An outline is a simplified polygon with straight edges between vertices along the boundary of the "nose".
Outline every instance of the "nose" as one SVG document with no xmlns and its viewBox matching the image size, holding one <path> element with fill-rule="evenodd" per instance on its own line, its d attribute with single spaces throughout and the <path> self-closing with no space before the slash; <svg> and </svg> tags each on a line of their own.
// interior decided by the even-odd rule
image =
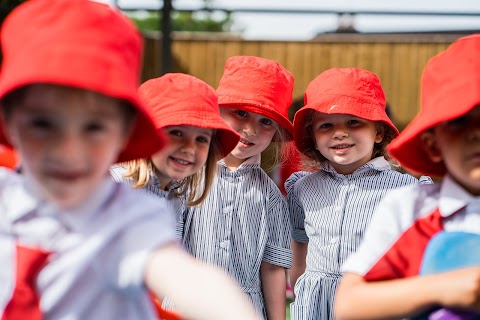
<svg viewBox="0 0 480 320">
<path fill-rule="evenodd" d="M 195 139 L 185 139 L 183 142 L 181 149 L 182 152 L 188 154 L 193 154 L 195 153 L 196 143 Z"/>
<path fill-rule="evenodd" d="M 256 134 L 256 127 L 255 122 L 251 119 L 247 121 L 246 120 L 244 125 L 243 132 L 248 136 L 255 136 Z"/>
<path fill-rule="evenodd" d="M 54 161 L 61 163 L 72 163 L 79 160 L 80 156 L 84 153 L 83 146 L 83 141 L 82 137 L 74 134 L 64 133 L 66 134 L 60 134 L 57 136 L 56 143 L 52 144 L 54 157 Z"/>
<path fill-rule="evenodd" d="M 334 139 L 342 139 L 348 137 L 348 131 L 345 127 L 341 126 L 339 126 L 335 128 L 333 136 Z"/>
</svg>

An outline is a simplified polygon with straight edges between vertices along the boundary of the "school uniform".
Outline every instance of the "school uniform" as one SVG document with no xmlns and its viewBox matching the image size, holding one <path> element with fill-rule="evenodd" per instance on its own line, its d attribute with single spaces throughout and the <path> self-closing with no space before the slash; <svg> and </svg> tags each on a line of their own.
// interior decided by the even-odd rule
<svg viewBox="0 0 480 320">
<path fill-rule="evenodd" d="M 142 188 L 138 188 L 133 190 L 145 191 L 148 193 L 167 200 L 167 203 L 171 208 L 175 214 L 177 223 L 176 226 L 176 232 L 179 240 L 182 238 L 183 230 L 183 216 L 186 206 L 185 197 L 178 197 L 175 192 L 180 186 L 178 182 L 172 181 L 167 187 L 165 191 L 160 187 L 160 183 L 157 177 L 152 173 L 146 186 Z M 125 168 L 119 165 L 113 165 L 110 170 L 113 181 L 125 183 L 131 186 L 135 183 L 134 179 L 130 178 L 125 178 L 124 176 L 127 172 Z"/>
<path fill-rule="evenodd" d="M 308 243 L 305 272 L 298 279 L 294 288 L 296 299 L 291 305 L 291 317 L 296 320 L 301 319 L 334 319 L 333 306 L 335 292 L 341 277 L 341 266 L 350 254 L 356 251 L 363 237 L 364 231 L 369 223 L 374 210 L 379 202 L 388 191 L 402 186 L 419 183 L 417 179 L 410 175 L 400 173 L 392 169 L 384 157 L 377 157 L 348 175 L 339 174 L 328 161 L 322 163 L 320 170 L 309 174 L 302 173 L 294 174 L 286 181 L 287 199 L 289 208 L 293 239 L 299 242 Z"/>
<path fill-rule="evenodd" d="M 201 206 L 193 207 L 187 209 L 183 242 L 185 248 L 199 260 L 222 267 L 236 280 L 244 292 L 248 295 L 255 306 L 266 319 L 266 313 L 262 290 L 260 275 L 260 266 L 263 261 L 285 268 L 290 268 L 292 262 L 291 239 L 287 207 L 284 197 L 274 183 L 260 166 L 260 154 L 247 160 L 234 171 L 229 171 L 223 160 L 219 161 L 218 166 L 217 177 L 207 198 Z"/>
<path fill-rule="evenodd" d="M 424 250 L 431 237 L 442 230 L 449 231 L 459 231 L 480 234 L 480 197 L 474 197 L 465 190 L 447 175 L 441 183 L 435 184 L 410 186 L 399 189 L 385 197 L 379 206 L 366 233 L 363 241 L 355 254 L 351 255 L 342 268 L 342 272 L 350 272 L 362 275 L 367 280 L 383 280 L 418 275 Z"/>
<path fill-rule="evenodd" d="M 0 168 L 0 256 L 3 266 L 0 271 L 0 315 L 6 309 L 14 292 L 16 275 L 16 245 L 32 248 L 37 248 L 50 253 L 45 265 L 39 272 L 35 280 L 35 286 L 40 298 L 39 307 L 45 319 L 156 319 L 156 314 L 144 283 L 144 276 L 147 259 L 153 250 L 176 241 L 173 212 L 167 207 L 165 200 L 153 198 L 138 192 L 134 192 L 129 186 L 113 182 L 110 178 L 105 178 L 103 182 L 82 205 L 70 210 L 62 210 L 50 203 L 39 199 L 24 176 Z"/>
</svg>

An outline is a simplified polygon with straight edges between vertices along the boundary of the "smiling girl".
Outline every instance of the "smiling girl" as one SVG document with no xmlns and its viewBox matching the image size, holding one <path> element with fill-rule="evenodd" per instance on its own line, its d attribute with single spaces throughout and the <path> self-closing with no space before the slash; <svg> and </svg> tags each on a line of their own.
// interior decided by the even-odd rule
<svg viewBox="0 0 480 320">
<path fill-rule="evenodd" d="M 315 78 L 308 86 L 305 95 L 305 106 L 296 113 L 294 121 L 294 139 L 299 151 L 319 164 L 320 170 L 310 174 L 295 173 L 286 182 L 287 196 L 293 233 L 293 264 L 291 272 L 291 280 L 296 298 L 291 307 L 291 319 L 335 319 L 333 312 L 333 302 L 335 291 L 341 276 L 340 267 L 350 253 L 354 252 L 363 236 L 364 231 L 377 204 L 387 191 L 404 185 L 416 183 L 416 179 L 412 176 L 395 171 L 390 166 L 385 148 L 390 141 L 399 133 L 385 112 L 385 96 L 377 76 L 366 70 L 355 68 L 336 68 L 325 71 Z"/>
<path fill-rule="evenodd" d="M 157 130 L 161 131 L 167 138 L 167 142 L 163 149 L 146 159 L 140 159 L 131 161 L 112 168 L 111 173 L 115 180 L 127 182 L 135 188 L 143 189 L 160 197 L 167 198 L 177 214 L 177 231 L 180 238 L 183 227 L 183 220 L 181 216 L 186 206 L 192 206 L 199 205 L 205 198 L 214 179 L 217 161 L 230 152 L 236 145 L 239 138 L 237 133 L 229 127 L 220 115 L 217 96 L 214 89 L 200 79 L 190 75 L 179 73 L 170 73 L 161 77 L 149 80 L 140 86 L 138 92 L 153 115 Z"/>
<path fill-rule="evenodd" d="M 252 56 L 233 56 L 226 61 L 223 75 L 217 90 L 222 117 L 240 136 L 240 141 L 232 151 L 218 163 L 217 177 L 207 198 L 201 206 L 188 209 L 185 224 L 184 245 L 189 252 L 202 261 L 222 267 L 235 279 L 257 308 L 267 319 L 285 319 L 285 306 L 286 282 L 285 269 L 290 268 L 292 259 L 288 212 L 284 197 L 273 181 L 260 166 L 261 154 L 272 144 L 281 149 L 285 141 L 292 140 L 293 126 L 288 119 L 288 109 L 292 102 L 293 77 L 284 67 L 274 61 Z"/>
</svg>

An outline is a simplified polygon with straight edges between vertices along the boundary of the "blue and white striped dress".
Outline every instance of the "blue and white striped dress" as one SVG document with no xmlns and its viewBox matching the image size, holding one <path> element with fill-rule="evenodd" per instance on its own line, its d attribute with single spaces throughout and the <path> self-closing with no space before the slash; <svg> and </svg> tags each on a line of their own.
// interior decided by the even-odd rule
<svg viewBox="0 0 480 320">
<path fill-rule="evenodd" d="M 294 288 L 296 299 L 291 305 L 291 320 L 320 320 L 335 319 L 333 312 L 334 295 L 341 276 L 341 266 L 348 256 L 356 250 L 360 243 L 366 228 L 378 203 L 388 191 L 401 186 L 418 183 L 415 177 L 395 171 L 383 157 L 379 157 L 372 160 L 349 175 L 343 175 L 336 172 L 329 162 L 324 162 L 320 170 L 309 174 L 303 172 L 295 173 L 286 181 L 285 186 L 288 194 L 287 198 L 292 226 L 292 236 L 294 240 L 308 244 L 305 273 L 299 277 Z"/>
<path fill-rule="evenodd" d="M 188 208 L 185 222 L 184 247 L 198 259 L 221 267 L 225 270 L 236 280 L 255 306 L 266 318 L 266 314 L 260 279 L 260 266 L 263 261 L 286 268 L 290 268 L 292 259 L 290 225 L 287 205 L 284 197 L 276 185 L 259 165 L 259 159 L 254 162 L 245 162 L 236 171 L 229 171 L 222 160 L 218 164 L 217 176 L 208 197 L 201 206 Z"/>
<path fill-rule="evenodd" d="M 160 189 L 160 183 L 157 177 L 152 173 L 148 183 L 145 187 L 136 190 L 142 190 L 161 198 L 165 198 L 170 208 L 175 214 L 177 223 L 176 226 L 176 232 L 178 239 L 182 239 L 183 229 L 183 216 L 186 206 L 185 198 L 183 197 L 178 198 L 174 191 L 174 190 L 179 187 L 178 183 L 174 181 L 167 186 L 167 190 Z M 119 182 L 125 183 L 129 185 L 133 185 L 134 181 L 132 178 L 123 178 L 126 173 L 126 169 L 119 165 L 115 165 L 110 167 L 110 173 L 114 181 Z"/>
</svg>

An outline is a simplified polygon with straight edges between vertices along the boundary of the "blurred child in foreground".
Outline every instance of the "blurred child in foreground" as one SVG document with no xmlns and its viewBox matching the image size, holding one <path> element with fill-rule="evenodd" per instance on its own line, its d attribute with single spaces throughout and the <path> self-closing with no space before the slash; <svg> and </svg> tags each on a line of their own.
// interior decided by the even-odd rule
<svg viewBox="0 0 480 320">
<path fill-rule="evenodd" d="M 480 235 L 480 58 L 480 34 L 458 39 L 446 50 L 434 57 L 427 63 L 422 78 L 422 101 L 421 110 L 415 118 L 389 146 L 390 153 L 404 168 L 420 174 L 443 178 L 440 183 L 410 186 L 396 190 L 387 195 L 379 206 L 357 252 L 350 257 L 343 266 L 344 275 L 337 292 L 335 308 L 337 319 L 397 319 L 414 316 L 436 306 L 440 306 L 480 311 L 480 266 L 466 268 L 424 276 L 418 276 L 424 251 L 431 238 L 443 231 L 460 231 Z"/>
<path fill-rule="evenodd" d="M 191 319 L 258 319 L 256 313 L 240 290 L 220 271 L 200 264 L 180 249 L 175 237 L 173 213 L 164 202 L 135 192 L 128 186 L 113 182 L 109 176 L 109 168 L 115 162 L 147 157 L 162 147 L 164 143 L 162 136 L 158 135 L 149 114 L 138 98 L 137 91 L 141 52 L 141 37 L 131 22 L 115 9 L 107 5 L 85 0 L 30 0 L 18 6 L 4 22 L 1 41 L 4 57 L 0 82 L 0 143 L 14 146 L 22 160 L 22 176 L 5 169 L 0 170 L 0 246 L 1 268 L 0 312 L 5 319 L 156 319 L 149 290 L 160 296 L 168 295 L 175 301 L 180 312 Z"/>
</svg>

